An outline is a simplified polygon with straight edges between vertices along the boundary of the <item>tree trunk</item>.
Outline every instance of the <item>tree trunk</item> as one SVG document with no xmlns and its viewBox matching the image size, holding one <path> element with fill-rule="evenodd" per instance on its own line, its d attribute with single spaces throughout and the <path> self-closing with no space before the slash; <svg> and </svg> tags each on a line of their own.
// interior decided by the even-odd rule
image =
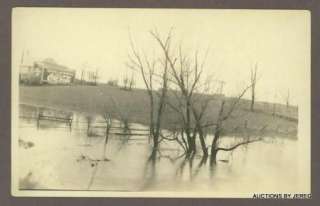
<svg viewBox="0 0 320 206">
<path fill-rule="evenodd" d="M 211 149 L 210 161 L 210 165 L 212 165 L 216 164 L 217 160 L 217 156 L 218 150 L 216 149 Z"/>
<path fill-rule="evenodd" d="M 211 147 L 210 161 L 210 165 L 211 165 L 216 163 L 217 151 L 218 153 L 217 146 L 218 140 L 220 137 L 220 126 L 218 125 L 216 130 L 214 136 Z"/>
<path fill-rule="evenodd" d="M 251 70 L 251 84 L 252 82 L 251 89 L 251 104 L 250 109 L 253 113 L 254 109 L 255 97 L 255 89 L 257 77 L 257 65 L 256 63 L 254 70 Z"/>
<path fill-rule="evenodd" d="M 193 153 L 196 153 L 197 150 L 196 145 L 196 132 L 195 132 L 192 137 L 191 140 L 193 149 Z"/>
<path fill-rule="evenodd" d="M 152 94 L 149 94 L 150 102 L 150 123 L 149 128 L 150 132 L 149 137 L 149 143 L 151 139 L 154 135 L 154 123 L 153 118 L 154 120 L 153 113 L 154 106 L 153 102 L 153 98 Z"/>
<path fill-rule="evenodd" d="M 190 153 L 194 152 L 196 148 L 194 147 L 196 147 L 195 142 L 195 137 L 194 139 L 191 135 L 191 130 L 190 132 L 191 126 L 191 114 L 190 110 L 191 108 L 191 104 L 188 98 L 186 101 L 186 124 L 185 129 L 188 143 L 189 147 L 189 149 L 188 153 Z"/>
<path fill-rule="evenodd" d="M 252 88 L 252 93 L 251 104 L 250 109 L 253 113 L 254 109 L 255 97 L 255 86 L 253 83 Z"/>
<path fill-rule="evenodd" d="M 204 157 L 207 157 L 208 156 L 208 152 L 207 150 L 205 141 L 203 131 L 200 125 L 198 125 L 198 130 L 200 142 Z"/>
<path fill-rule="evenodd" d="M 250 109 L 253 113 L 254 109 L 254 96 L 252 100 L 251 99 L 251 104 Z"/>
<path fill-rule="evenodd" d="M 159 143 L 158 138 L 159 137 L 153 136 L 153 150 L 155 153 L 158 149 Z"/>
<path fill-rule="evenodd" d="M 107 123 L 106 134 L 104 144 L 103 155 L 103 159 L 106 159 L 106 149 L 109 137 L 109 134 L 111 126 L 110 123 Z M 110 120 L 109 122 L 111 122 Z"/>
</svg>

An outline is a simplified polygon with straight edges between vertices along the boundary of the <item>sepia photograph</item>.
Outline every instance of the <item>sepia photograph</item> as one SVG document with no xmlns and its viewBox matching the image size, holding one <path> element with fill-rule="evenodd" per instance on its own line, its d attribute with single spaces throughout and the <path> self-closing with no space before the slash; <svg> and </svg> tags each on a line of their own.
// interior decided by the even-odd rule
<svg viewBox="0 0 320 206">
<path fill-rule="evenodd" d="M 185 9 L 67 8 L 55 8 L 17 7 L 12 10 L 12 110 L 11 147 L 12 151 L 11 182 L 11 192 L 13 196 L 50 197 L 116 197 L 253 198 L 311 198 L 311 145 L 310 118 L 311 25 L 310 12 L 306 10 L 271 10 Z"/>
</svg>

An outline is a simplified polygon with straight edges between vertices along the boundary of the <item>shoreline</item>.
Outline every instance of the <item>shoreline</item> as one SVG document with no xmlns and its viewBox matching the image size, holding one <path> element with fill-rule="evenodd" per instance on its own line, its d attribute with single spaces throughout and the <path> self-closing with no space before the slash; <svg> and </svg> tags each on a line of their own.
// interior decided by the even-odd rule
<svg viewBox="0 0 320 206">
<path fill-rule="evenodd" d="M 130 122 L 134 122 L 139 124 L 148 125 L 149 120 L 149 110 L 148 97 L 145 91 L 140 89 L 129 91 L 124 91 L 118 88 L 103 85 L 93 86 L 61 86 L 39 87 L 33 87 L 19 86 L 19 104 L 23 104 L 81 113 L 89 115 L 91 114 L 102 115 L 109 112 L 116 119 L 120 118 L 119 113 L 126 116 Z M 288 137 L 297 138 L 298 131 L 298 120 L 293 117 L 297 115 L 298 110 L 293 107 L 288 109 L 283 106 L 278 108 L 279 112 L 274 115 L 270 112 L 271 105 L 257 102 L 256 111 L 252 112 L 248 110 L 248 100 L 242 100 L 239 104 L 239 108 L 235 110 L 235 117 L 228 119 L 225 123 L 225 134 L 240 135 L 244 134 L 244 121 L 248 122 L 249 133 L 255 134 L 258 129 L 267 126 L 263 135 L 267 134 Z M 163 129 L 168 129 L 179 122 L 177 114 L 171 111 L 164 112 Z M 216 98 L 207 111 L 210 122 L 214 122 L 217 114 L 220 100 Z M 233 101 L 229 98 L 226 98 L 226 101 Z M 116 106 L 112 100 L 113 98 L 116 102 Z"/>
</svg>

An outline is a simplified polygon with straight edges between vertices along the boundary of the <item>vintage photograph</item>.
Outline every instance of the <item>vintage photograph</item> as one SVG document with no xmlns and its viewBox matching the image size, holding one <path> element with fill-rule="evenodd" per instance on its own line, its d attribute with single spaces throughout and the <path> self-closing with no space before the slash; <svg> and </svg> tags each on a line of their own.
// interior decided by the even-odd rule
<svg viewBox="0 0 320 206">
<path fill-rule="evenodd" d="M 307 194 L 311 193 L 310 98 L 311 37 L 310 12 L 303 10 L 245 10 L 201 9 L 138 9 L 84 8 L 18 8 L 12 10 L 12 196 L 124 197 L 226 197 L 249 198 L 263 194 Z"/>
</svg>

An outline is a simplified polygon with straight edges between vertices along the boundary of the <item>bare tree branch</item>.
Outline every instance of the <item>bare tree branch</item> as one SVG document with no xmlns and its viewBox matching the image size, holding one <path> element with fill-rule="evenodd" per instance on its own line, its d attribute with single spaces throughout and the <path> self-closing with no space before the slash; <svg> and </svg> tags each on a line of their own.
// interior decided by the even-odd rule
<svg viewBox="0 0 320 206">
<path fill-rule="evenodd" d="M 224 121 L 228 119 L 233 112 L 237 105 L 240 101 L 241 99 L 245 94 L 252 86 L 252 84 L 248 86 L 238 95 L 238 96 L 235 101 L 234 100 L 229 110 L 225 116 L 220 119 L 223 121 Z"/>
<path fill-rule="evenodd" d="M 242 142 L 239 143 L 231 147 L 227 148 L 218 147 L 216 150 L 217 151 L 231 151 L 237 148 L 242 145 L 245 145 L 256 142 L 264 140 L 261 138 L 257 138 L 259 139 L 250 140 Z"/>
</svg>

